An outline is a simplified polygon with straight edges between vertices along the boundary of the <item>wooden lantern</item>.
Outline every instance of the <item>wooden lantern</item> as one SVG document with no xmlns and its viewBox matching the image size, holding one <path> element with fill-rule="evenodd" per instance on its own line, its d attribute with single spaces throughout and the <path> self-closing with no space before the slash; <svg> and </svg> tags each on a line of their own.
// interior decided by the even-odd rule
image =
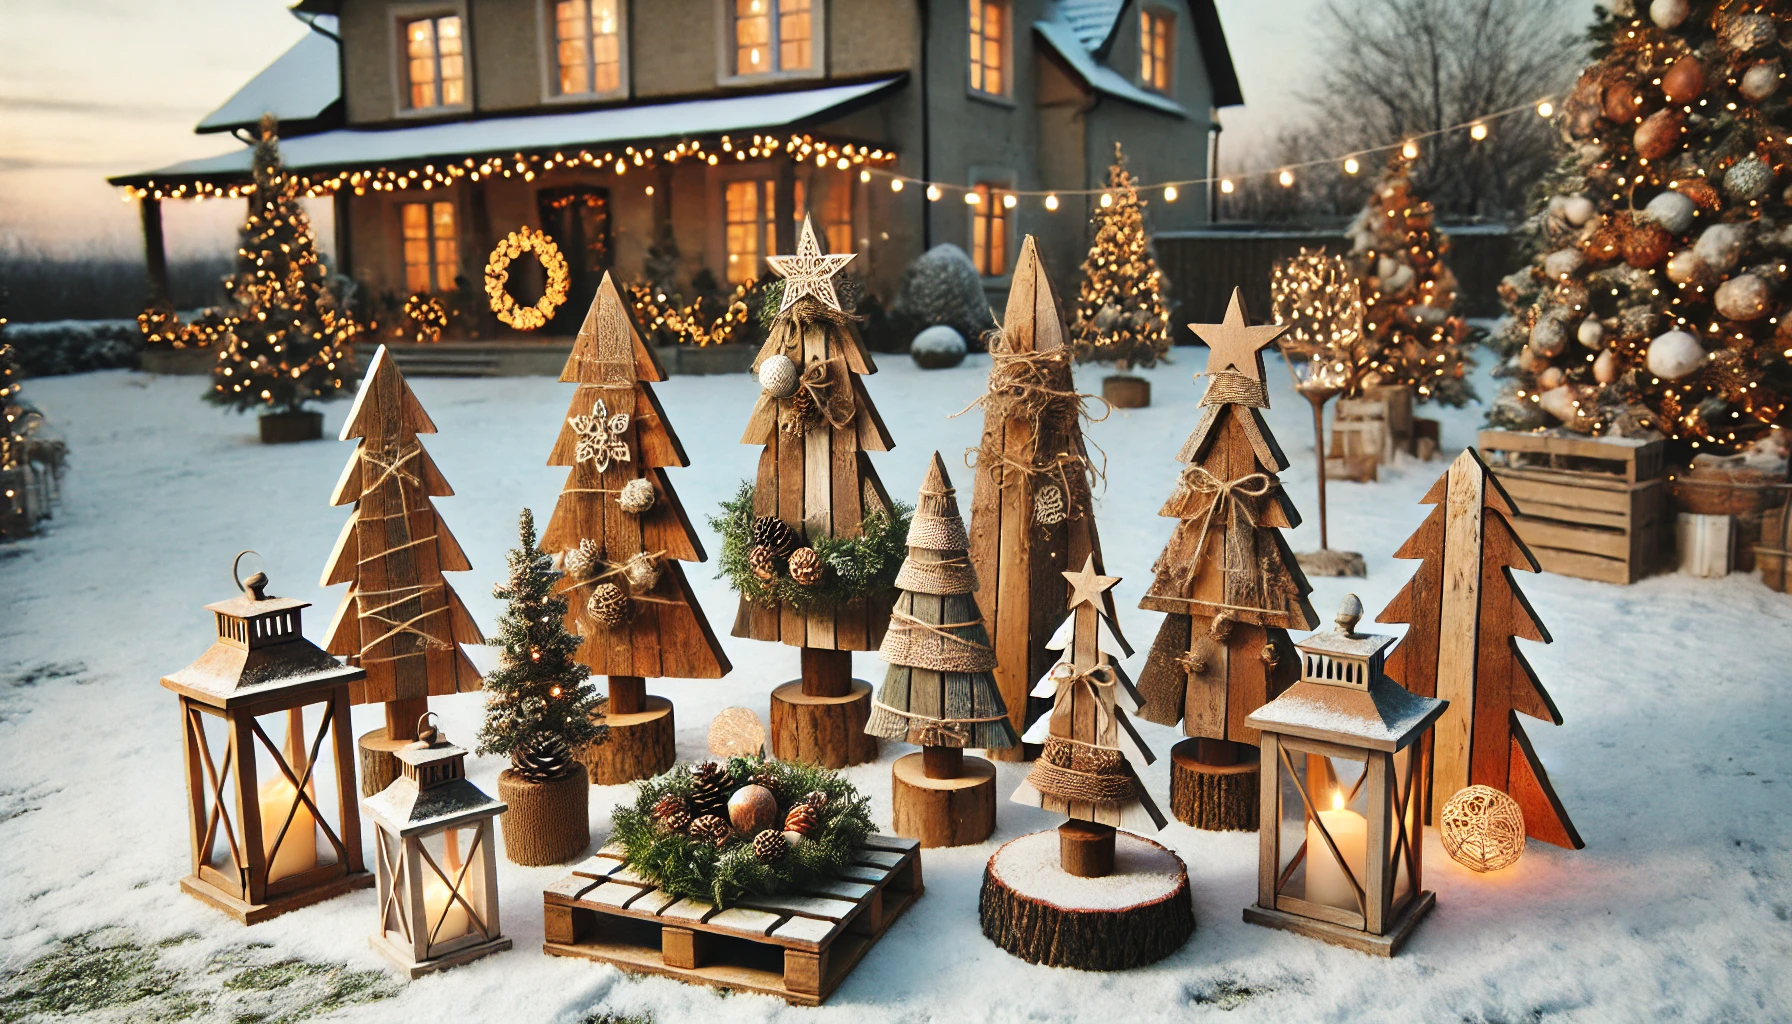
<svg viewBox="0 0 1792 1024">
<path fill-rule="evenodd" d="M 361 668 L 347 667 L 303 637 L 300 612 L 308 602 L 266 596 L 267 576 L 256 572 L 244 586 L 244 596 L 206 606 L 215 616 L 216 641 L 196 662 L 160 680 L 181 698 L 193 868 L 181 884 L 184 890 L 249 924 L 374 883 L 362 862 L 353 752 L 349 726 L 349 684 L 365 677 Z M 285 717 L 285 741 L 277 746 L 267 730 L 270 716 Z M 306 725 L 306 710 L 316 708 L 315 728 Z M 333 788 L 334 799 L 318 799 Z"/>
<path fill-rule="evenodd" d="M 432 725 L 419 725 L 418 740 L 394 752 L 401 766 L 400 777 L 364 805 L 376 826 L 378 890 L 381 924 L 369 943 L 413 978 L 510 948 L 513 942 L 500 929 L 493 820 L 508 807 L 465 780 L 465 749 L 450 744 Z"/>
<path fill-rule="evenodd" d="M 1363 609 L 1353 594 L 1340 609 L 1336 627 L 1299 643 L 1301 680 L 1250 715 L 1247 722 L 1261 733 L 1260 857 L 1258 902 L 1244 910 L 1245 921 L 1294 931 L 1377 955 L 1391 956 L 1435 903 L 1435 894 L 1422 888 L 1421 862 L 1426 745 L 1420 742 L 1449 702 L 1412 694 L 1384 675 L 1383 656 L 1395 638 L 1354 633 Z"/>
</svg>

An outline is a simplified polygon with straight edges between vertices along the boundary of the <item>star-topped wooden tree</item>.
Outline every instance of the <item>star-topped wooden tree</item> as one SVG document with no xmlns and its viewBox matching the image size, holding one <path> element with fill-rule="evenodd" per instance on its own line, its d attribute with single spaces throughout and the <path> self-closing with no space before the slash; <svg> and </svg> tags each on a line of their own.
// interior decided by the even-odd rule
<svg viewBox="0 0 1792 1024">
<path fill-rule="evenodd" d="M 871 687 L 851 676 L 851 651 L 877 649 L 890 618 L 894 578 L 904 555 L 905 511 L 891 502 L 866 453 L 893 448 L 893 440 L 859 379 L 876 368 L 834 288 L 832 277 L 854 257 L 822 254 L 811 224 L 805 219 L 796 256 L 768 256 L 770 267 L 783 278 L 779 310 L 754 365 L 763 388 L 741 443 L 764 445 L 752 494 L 726 509 L 723 568 L 742 595 L 733 635 L 788 644 L 802 648 L 802 678 L 775 689 L 771 701 L 772 747 L 777 757 L 839 767 L 875 759 L 877 742 L 863 731 L 871 709 Z"/>
<path fill-rule="evenodd" d="M 582 751 L 592 784 L 612 785 L 657 775 L 669 769 L 677 758 L 672 702 L 645 692 L 646 677 L 719 678 L 732 669 L 679 564 L 706 560 L 703 548 L 665 470 L 688 465 L 686 454 L 650 385 L 667 377 L 653 349 L 647 345 L 610 276 L 605 273 L 559 380 L 578 385 L 548 463 L 572 469 L 542 539 L 542 550 L 558 556 L 565 575 L 558 592 L 567 600 L 566 627 L 583 638 L 575 658 L 608 679 L 607 733 Z"/>
<path fill-rule="evenodd" d="M 1520 804 L 1528 836 L 1574 850 L 1584 847 L 1518 719 L 1518 712 L 1559 725 L 1563 719 L 1514 640 L 1550 642 L 1551 638 L 1515 582 L 1511 570 L 1538 572 L 1538 563 L 1508 522 L 1517 507 L 1472 447 L 1457 458 L 1420 502 L 1434 507 L 1421 526 L 1396 553 L 1397 558 L 1422 560 L 1413 577 L 1377 617 L 1377 622 L 1410 624 L 1406 635 L 1386 660 L 1386 673 L 1415 694 L 1450 701 L 1434 731 L 1427 809 L 1432 825 L 1439 825 L 1445 803 L 1460 790 L 1477 783 L 1508 793 Z"/>
<path fill-rule="evenodd" d="M 1082 399 L 1073 382 L 1074 351 L 1068 342 L 1058 296 L 1042 265 L 1033 236 L 1027 236 L 1015 264 L 1001 335 L 990 344 L 992 362 L 987 393 L 983 396 L 984 426 L 976 463 L 970 532 L 970 557 L 978 578 L 977 601 L 997 653 L 995 674 L 1014 729 L 1022 732 L 1050 706 L 1042 700 L 1029 704 L 1028 693 L 1057 657 L 1046 644 L 1068 611 L 1062 574 L 1091 558 L 1098 573 L 1104 568 L 1089 483 L 1092 466 L 1082 432 Z M 989 753 L 1000 760 L 1037 755 L 1037 745 L 1018 745 Z M 1112 593 L 1102 593 L 1103 609 L 1110 619 L 1115 618 Z"/>
<path fill-rule="evenodd" d="M 1276 475 L 1289 466 L 1260 411 L 1268 406 L 1262 351 L 1286 328 L 1251 325 L 1239 290 L 1235 288 L 1223 323 L 1190 327 L 1210 348 L 1203 418 L 1177 457 L 1188 466 L 1159 514 L 1180 520 L 1153 568 L 1155 578 L 1139 607 L 1166 613 L 1138 685 L 1148 701 L 1141 715 L 1156 723 L 1181 726 L 1188 737 L 1172 750 L 1172 810 L 1183 822 L 1205 829 L 1253 830 L 1258 822 L 1257 732 L 1245 723 L 1246 717 L 1298 679 L 1297 655 L 1286 630 L 1314 628 L 1318 620 L 1308 598 L 1311 588 L 1280 531 L 1298 525 L 1301 519 Z"/>
<path fill-rule="evenodd" d="M 415 740 L 417 723 L 428 709 L 427 697 L 482 689 L 482 677 L 459 645 L 484 643 L 484 636 L 442 573 L 470 570 L 470 563 L 431 501 L 454 493 L 417 436 L 437 431 L 383 344 L 375 353 L 339 437 L 360 440 L 330 499 L 333 505 L 354 504 L 354 513 L 341 531 L 319 585 L 350 584 L 330 627 L 327 650 L 366 670 L 366 679 L 350 685 L 352 704 L 385 703 L 386 726 L 360 737 L 363 795 L 377 794 L 398 777 L 398 763 L 392 752 Z"/>
</svg>

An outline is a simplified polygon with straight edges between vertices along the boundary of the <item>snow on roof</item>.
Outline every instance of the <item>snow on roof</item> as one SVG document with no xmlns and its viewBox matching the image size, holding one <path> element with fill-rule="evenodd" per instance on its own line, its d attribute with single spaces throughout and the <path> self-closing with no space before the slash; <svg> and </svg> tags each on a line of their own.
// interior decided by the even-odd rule
<svg viewBox="0 0 1792 1024">
<path fill-rule="evenodd" d="M 1388 679 L 1374 681 L 1366 692 L 1343 686 L 1302 681 L 1293 685 L 1280 696 L 1248 715 L 1247 724 L 1258 730 L 1339 742 L 1343 738 L 1373 749 L 1391 751 L 1403 748 L 1442 712 L 1448 701 L 1415 695 Z"/>
<path fill-rule="evenodd" d="M 1097 51 L 1110 35 L 1125 0 L 1060 0 L 1057 6 L 1059 11 L 1084 48 L 1091 52 Z"/>
<path fill-rule="evenodd" d="M 384 130 L 340 129 L 280 140 L 283 167 L 296 171 L 330 171 L 472 155 L 534 151 L 781 127 L 820 116 L 851 102 L 870 97 L 902 81 L 901 76 L 804 91 L 746 95 L 648 105 L 632 105 L 584 111 L 451 122 Z M 244 177 L 250 170 L 253 147 L 243 147 L 227 154 L 187 161 L 160 169 L 111 178 L 111 184 L 142 184 L 148 181 Z"/>
<path fill-rule="evenodd" d="M 1057 11 L 1059 18 L 1034 22 L 1033 28 L 1090 88 L 1122 100 L 1178 116 L 1188 117 L 1186 109 L 1172 99 L 1137 86 L 1120 73 L 1100 62 L 1083 44 L 1076 30 L 1064 17 L 1064 9 L 1067 5 L 1061 4 Z"/>
<path fill-rule="evenodd" d="M 264 113 L 272 113 L 284 123 L 315 120 L 340 99 L 339 42 L 319 26 L 309 31 L 283 54 L 244 85 L 221 106 L 201 120 L 195 130 L 200 133 L 220 132 L 256 125 Z"/>
</svg>

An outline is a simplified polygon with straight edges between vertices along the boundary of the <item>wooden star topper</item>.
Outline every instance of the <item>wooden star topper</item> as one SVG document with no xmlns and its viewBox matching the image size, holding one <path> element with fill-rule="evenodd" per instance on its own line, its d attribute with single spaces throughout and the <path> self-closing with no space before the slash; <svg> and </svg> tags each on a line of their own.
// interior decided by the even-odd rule
<svg viewBox="0 0 1792 1024">
<path fill-rule="evenodd" d="M 1121 578 L 1104 576 L 1097 573 L 1092 555 L 1088 556 L 1082 569 L 1076 572 L 1065 572 L 1061 574 L 1071 584 L 1073 591 L 1067 606 L 1072 609 L 1083 603 L 1088 603 L 1099 611 L 1101 607 L 1100 595 L 1120 582 Z"/>
<path fill-rule="evenodd" d="M 1242 299 L 1242 289 L 1234 288 L 1224 320 L 1221 324 L 1191 324 L 1187 325 L 1211 350 L 1205 373 L 1210 377 L 1228 369 L 1243 374 L 1259 385 L 1263 384 L 1264 370 L 1262 350 L 1288 329 L 1290 325 L 1251 326 Z"/>
<path fill-rule="evenodd" d="M 821 253 L 809 217 L 805 216 L 795 256 L 767 255 L 767 262 L 771 269 L 786 280 L 779 312 L 786 312 L 800 297 L 811 296 L 835 312 L 842 310 L 831 278 L 854 259 L 856 254 L 826 255 Z"/>
</svg>

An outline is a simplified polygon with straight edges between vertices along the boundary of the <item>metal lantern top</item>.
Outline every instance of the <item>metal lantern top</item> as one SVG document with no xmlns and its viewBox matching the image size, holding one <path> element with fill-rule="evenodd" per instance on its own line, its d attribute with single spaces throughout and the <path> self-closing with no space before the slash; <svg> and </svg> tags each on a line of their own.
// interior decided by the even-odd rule
<svg viewBox="0 0 1792 1024">
<path fill-rule="evenodd" d="M 243 595 L 205 606 L 215 616 L 216 640 L 196 662 L 161 679 L 161 685 L 188 697 L 223 709 L 308 689 L 323 689 L 366 678 L 362 669 L 345 665 L 309 641 L 302 634 L 301 611 L 309 602 L 268 596 L 266 574 L 258 572 L 241 583 Z"/>
<path fill-rule="evenodd" d="M 1356 633 L 1355 627 L 1362 617 L 1362 605 L 1356 595 L 1348 595 L 1340 607 L 1335 626 L 1295 644 L 1301 655 L 1301 678 L 1280 696 L 1254 711 L 1246 722 L 1257 730 L 1391 752 L 1407 747 L 1442 714 L 1448 701 L 1414 695 L 1383 673 L 1385 651 L 1396 642 L 1393 637 Z"/>
<path fill-rule="evenodd" d="M 401 764 L 401 775 L 384 790 L 362 802 L 366 811 L 385 830 L 406 837 L 433 832 L 505 811 L 509 805 L 486 794 L 464 778 L 464 762 L 467 751 L 449 742 L 436 727 L 427 723 L 431 712 L 418 727 L 418 740 L 393 752 Z"/>
</svg>

